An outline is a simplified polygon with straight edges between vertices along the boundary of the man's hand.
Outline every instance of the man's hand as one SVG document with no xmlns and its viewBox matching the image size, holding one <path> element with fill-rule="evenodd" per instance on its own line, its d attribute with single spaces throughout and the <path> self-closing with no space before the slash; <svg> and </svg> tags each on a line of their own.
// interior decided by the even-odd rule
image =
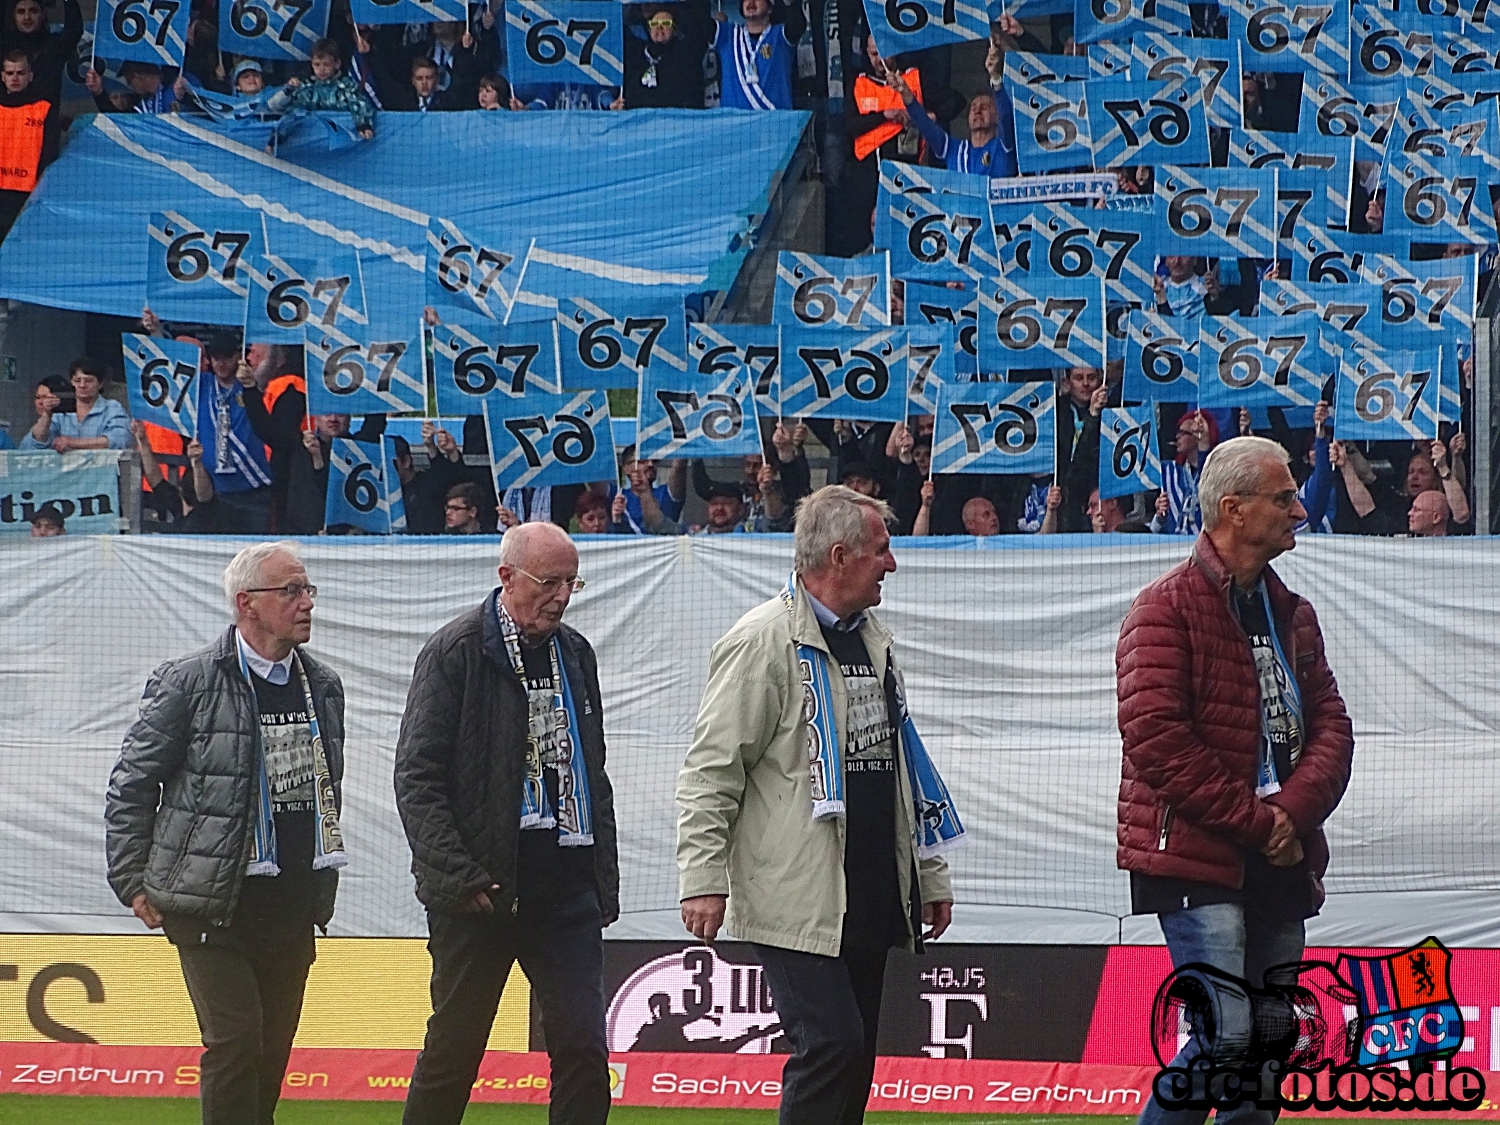
<svg viewBox="0 0 1500 1125">
<path fill-rule="evenodd" d="M 468 50 L 472 49 L 474 45 L 474 40 L 470 31 L 466 29 L 460 41 L 463 49 Z"/>
<path fill-rule="evenodd" d="M 241 359 L 237 365 L 235 375 L 238 382 L 247 389 L 256 389 L 257 383 L 254 369 L 248 361 Z"/>
<path fill-rule="evenodd" d="M 1091 416 L 1096 418 L 1100 416 L 1106 404 L 1109 393 L 1109 387 L 1104 383 L 1091 394 L 1089 406 L 1089 412 Z"/>
<path fill-rule="evenodd" d="M 688 931 L 705 943 L 712 943 L 723 925 L 727 896 L 714 894 L 697 896 L 683 900 L 681 904 L 681 913 L 684 924 Z"/>
<path fill-rule="evenodd" d="M 173 85 L 174 96 L 179 100 L 185 99 L 190 88 L 189 84 L 185 76 L 179 74 Z"/>
<path fill-rule="evenodd" d="M 1013 15 L 1005 14 L 1000 17 L 998 24 L 1001 34 L 1017 40 L 1025 33 L 1020 21 Z"/>
<path fill-rule="evenodd" d="M 1295 822 L 1287 812 L 1279 806 L 1271 805 L 1275 821 L 1271 836 L 1261 851 L 1273 866 L 1292 866 L 1302 859 L 1302 849 L 1298 840 Z"/>
<path fill-rule="evenodd" d="M 314 430 L 309 429 L 301 431 L 302 443 L 311 458 L 314 470 L 319 471 L 323 468 L 323 453 L 318 436 Z"/>
<path fill-rule="evenodd" d="M 763 462 L 757 474 L 757 488 L 763 492 L 768 488 L 776 487 L 778 479 L 777 472 L 773 465 L 768 462 Z"/>
<path fill-rule="evenodd" d="M 64 453 L 70 451 L 73 447 L 73 439 L 64 436 L 60 436 L 53 439 L 51 443 L 51 448 L 58 453 Z"/>
<path fill-rule="evenodd" d="M 1448 448 L 1450 455 L 1456 457 L 1462 454 L 1467 448 L 1467 440 L 1466 433 L 1460 430 L 1454 433 L 1449 441 Z"/>
<path fill-rule="evenodd" d="M 1167 304 L 1167 299 L 1165 285 L 1165 279 L 1158 275 L 1153 274 L 1152 279 L 1152 283 L 1154 298 L 1157 305 L 1163 305 Z"/>
<path fill-rule="evenodd" d="M 611 512 L 611 521 L 616 524 L 621 523 L 625 520 L 627 503 L 626 494 L 622 491 L 618 491 L 612 503 Z"/>
<path fill-rule="evenodd" d="M 456 441 L 452 435 L 446 429 L 438 428 L 435 433 L 435 443 L 440 453 L 451 462 L 459 460 L 460 456 Z"/>
<path fill-rule="evenodd" d="M 1053 511 L 1060 508 L 1063 498 L 1063 490 L 1058 486 L 1054 484 L 1049 487 L 1046 500 L 1046 507 L 1048 511 Z"/>
<path fill-rule="evenodd" d="M 921 918 L 925 929 L 922 936 L 924 941 L 936 941 L 951 925 L 953 903 L 949 901 L 927 903 L 923 904 Z"/>
<path fill-rule="evenodd" d="M 805 422 L 798 421 L 794 426 L 792 432 L 792 440 L 794 445 L 800 450 L 805 444 L 809 435 L 809 428 Z"/>
<path fill-rule="evenodd" d="M 360 138 L 367 141 L 373 139 L 374 135 L 374 130 L 369 125 L 358 129 L 358 134 Z"/>
<path fill-rule="evenodd" d="M 288 89 L 297 89 L 302 83 L 300 78 L 294 76 L 289 78 L 285 84 Z"/>
<path fill-rule="evenodd" d="M 1329 416 L 1329 404 L 1325 402 L 1320 401 L 1315 405 L 1313 418 L 1316 435 L 1321 436 Z"/>
<path fill-rule="evenodd" d="M 138 445 L 146 443 L 147 439 L 146 431 L 144 422 L 140 420 L 131 420 L 130 424 L 130 430 Z"/>
<path fill-rule="evenodd" d="M 1440 476 L 1447 466 L 1448 454 L 1446 445 L 1439 439 L 1433 439 L 1430 448 L 1430 457 L 1436 470 Z"/>
<path fill-rule="evenodd" d="M 502 504 L 497 505 L 497 520 L 500 526 L 508 529 L 519 525 L 521 522 L 514 512 Z"/>
<path fill-rule="evenodd" d="M 1205 293 L 1210 299 L 1219 297 L 1221 290 L 1221 286 L 1216 267 L 1208 270 L 1204 277 L 1204 283 Z"/>
<path fill-rule="evenodd" d="M 777 451 L 779 459 L 783 461 L 793 460 L 795 456 L 794 445 L 791 434 L 786 428 L 782 421 L 778 420 L 771 436 L 771 443 Z"/>
<path fill-rule="evenodd" d="M 618 95 L 610 104 L 608 108 L 612 111 L 622 111 L 626 109 L 626 104 L 622 94 Z"/>
<path fill-rule="evenodd" d="M 132 903 L 132 912 L 150 929 L 160 929 L 163 921 L 162 915 L 148 901 L 146 895 L 143 893 L 136 896 Z"/>
<path fill-rule="evenodd" d="M 511 111 L 520 112 L 526 110 L 526 105 L 513 93 L 510 99 L 510 103 L 509 107 Z M 721 13 L 720 17 L 721 21 L 724 18 Z"/>
<path fill-rule="evenodd" d="M 989 44 L 985 62 L 985 68 L 988 75 L 993 79 L 999 79 L 1002 73 L 1003 63 L 1003 48 L 992 40 Z"/>
<path fill-rule="evenodd" d="M 186 453 L 191 463 L 195 465 L 201 464 L 204 456 L 204 448 L 201 442 L 195 437 L 187 444 Z"/>
<path fill-rule="evenodd" d="M 1154 508 L 1156 516 L 1164 518 L 1169 514 L 1170 508 L 1170 502 L 1168 497 L 1164 491 L 1156 499 Z"/>
<path fill-rule="evenodd" d="M 908 107 L 916 101 L 914 94 L 898 70 L 890 68 L 890 85 L 902 99 Z"/>
<path fill-rule="evenodd" d="M 935 488 L 932 479 L 925 480 L 920 488 L 921 509 L 930 509 L 935 495 Z"/>
<path fill-rule="evenodd" d="M 1331 467 L 1342 470 L 1348 462 L 1347 456 L 1343 443 L 1339 441 L 1334 441 L 1330 443 L 1329 451 Z"/>
<path fill-rule="evenodd" d="M 165 335 L 163 322 L 147 305 L 143 310 L 141 321 L 142 326 L 146 334 L 153 336 Z"/>
<path fill-rule="evenodd" d="M 101 94 L 104 88 L 102 76 L 96 70 L 91 67 L 86 73 L 84 77 L 84 81 L 86 88 L 91 95 L 97 96 Z"/>
<path fill-rule="evenodd" d="M 498 884 L 492 884 L 485 888 L 477 889 L 460 908 L 460 912 L 468 914 L 482 913 L 493 914 L 495 909 L 490 893 L 499 889 Z"/>
</svg>

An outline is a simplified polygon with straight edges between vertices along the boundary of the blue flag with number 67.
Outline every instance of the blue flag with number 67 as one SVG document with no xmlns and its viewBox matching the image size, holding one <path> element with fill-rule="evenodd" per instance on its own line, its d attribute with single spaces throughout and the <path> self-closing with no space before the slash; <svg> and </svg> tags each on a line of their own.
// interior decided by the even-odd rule
<svg viewBox="0 0 1500 1125">
<path fill-rule="evenodd" d="M 181 67 L 184 60 L 190 13 L 188 0 L 99 0 L 93 43 L 94 57 L 112 62 L 136 61 L 171 67 Z"/>
<path fill-rule="evenodd" d="M 695 366 L 684 372 L 656 364 L 641 375 L 638 399 L 637 455 L 643 460 L 692 457 L 737 457 L 761 452 L 760 433 L 754 399 L 755 378 L 740 362 L 713 365 L 707 374 Z"/>
<path fill-rule="evenodd" d="M 388 468 L 383 445 L 362 442 L 347 438 L 335 438 L 330 445 L 329 474 L 325 508 L 325 527 L 347 525 L 369 534 L 388 535 L 391 530 L 387 482 Z"/>
<path fill-rule="evenodd" d="M 1161 488 L 1161 472 L 1154 431 L 1154 404 L 1147 403 L 1134 408 L 1105 408 L 1101 416 L 1098 488 L 1101 500 Z"/>
<path fill-rule="evenodd" d="M 480 401 L 487 432 L 493 477 L 498 495 L 513 487 L 537 487 L 616 480 L 617 473 L 607 393 L 603 388 L 556 394 L 529 391 L 520 397 L 488 396 Z"/>
<path fill-rule="evenodd" d="M 1356 351 L 1343 357 L 1335 400 L 1335 432 L 1341 440 L 1385 440 L 1432 439 L 1438 436 L 1443 349 L 1435 348 L 1424 354 L 1405 351 L 1376 353 Z"/>
<path fill-rule="evenodd" d="M 623 81 L 623 6 L 598 0 L 512 0 L 505 7 L 509 77 L 513 86 L 553 83 L 588 83 L 600 86 L 619 86 Z"/>
<path fill-rule="evenodd" d="M 1055 464 L 1055 386 L 1052 382 L 1012 383 L 989 382 L 939 386 L 932 458 L 932 473 L 1035 474 L 1054 471 Z"/>
<path fill-rule="evenodd" d="M 199 373 L 200 349 L 197 344 L 137 334 L 122 334 L 122 348 L 131 418 L 153 423 L 189 437 L 196 435 L 198 404 L 197 378 Z"/>
</svg>

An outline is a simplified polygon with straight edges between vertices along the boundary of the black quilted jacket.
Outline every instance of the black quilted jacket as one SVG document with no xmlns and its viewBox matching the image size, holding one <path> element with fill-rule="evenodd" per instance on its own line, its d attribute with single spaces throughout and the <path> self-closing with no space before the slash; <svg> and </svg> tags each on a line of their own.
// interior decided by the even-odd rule
<svg viewBox="0 0 1500 1125">
<path fill-rule="evenodd" d="M 527 744 L 528 700 L 506 654 L 493 607 L 497 590 L 486 602 L 446 625 L 431 637 L 417 659 L 396 749 L 394 782 L 397 804 L 412 851 L 418 899 L 434 911 L 457 912 L 476 890 L 499 885 L 492 895 L 499 909 L 516 910 L 520 813 Z M 617 846 L 612 790 L 605 768 L 603 716 L 595 653 L 580 633 L 563 624 L 558 633 L 566 674 L 573 687 L 592 803 L 595 871 L 603 920 L 611 923 L 619 914 Z"/>
<path fill-rule="evenodd" d="M 128 907 L 141 892 L 159 912 L 201 917 L 222 926 L 232 918 L 248 861 L 251 815 L 257 795 L 259 719 L 254 696 L 240 668 L 233 626 L 210 646 L 160 665 L 148 679 L 137 719 L 128 732 L 109 783 L 105 812 L 108 879 L 119 900 Z M 339 676 L 299 649 L 311 692 L 339 808 L 343 770 L 344 694 Z M 339 873 L 331 868 L 314 872 L 316 925 L 326 926 L 333 913 Z"/>
</svg>

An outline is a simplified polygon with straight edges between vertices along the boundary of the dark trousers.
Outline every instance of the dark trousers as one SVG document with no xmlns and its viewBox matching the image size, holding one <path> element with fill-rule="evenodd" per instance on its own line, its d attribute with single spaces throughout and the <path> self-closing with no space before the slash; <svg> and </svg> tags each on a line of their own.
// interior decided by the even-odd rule
<svg viewBox="0 0 1500 1125">
<path fill-rule="evenodd" d="M 204 1125 L 271 1125 L 299 1020 L 309 965 L 299 959 L 280 960 L 252 958 L 230 947 L 209 945 L 181 945 L 177 949 L 205 1049 L 201 1059 L 201 1106 Z"/>
<path fill-rule="evenodd" d="M 608 1117 L 610 1101 L 602 969 L 601 918 L 596 891 L 589 889 L 552 905 L 522 905 L 518 917 L 499 909 L 493 914 L 451 914 L 429 911 L 429 949 L 433 963 L 431 990 L 433 1008 L 423 1048 L 415 1065 L 403 1117 L 404 1125 L 459 1125 L 478 1073 L 503 988 L 514 962 L 519 960 L 540 1006 L 551 1070 L 551 1095 L 548 1120 L 553 1125 L 602 1125 Z"/>
<path fill-rule="evenodd" d="M 846 948 L 835 958 L 761 945 L 756 946 L 779 1017 L 793 1048 L 784 1069 L 779 1125 L 859 1125 L 863 1120 L 874 1072 L 877 1030 L 888 949 Z"/>
</svg>

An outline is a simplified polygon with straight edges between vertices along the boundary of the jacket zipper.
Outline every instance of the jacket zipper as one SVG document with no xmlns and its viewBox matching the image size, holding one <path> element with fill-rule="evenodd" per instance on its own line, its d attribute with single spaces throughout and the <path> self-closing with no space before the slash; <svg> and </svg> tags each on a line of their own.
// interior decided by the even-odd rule
<svg viewBox="0 0 1500 1125">
<path fill-rule="evenodd" d="M 1170 828 L 1175 810 L 1169 803 L 1165 807 L 1161 822 L 1157 844 L 1157 851 L 1165 851 L 1167 847 Z"/>
</svg>

